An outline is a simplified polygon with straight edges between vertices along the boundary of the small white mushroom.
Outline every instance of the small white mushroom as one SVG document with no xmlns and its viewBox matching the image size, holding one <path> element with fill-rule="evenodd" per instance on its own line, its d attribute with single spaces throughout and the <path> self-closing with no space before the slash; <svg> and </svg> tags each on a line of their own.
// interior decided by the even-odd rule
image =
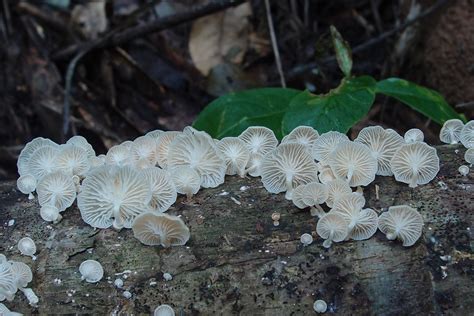
<svg viewBox="0 0 474 316">
<path fill-rule="evenodd" d="M 57 155 L 59 151 L 58 147 L 46 146 L 36 150 L 31 156 L 28 162 L 28 172 L 32 175 L 38 180 L 42 179 L 45 176 L 55 171 L 57 166 L 56 167 L 55 160 Z"/>
<path fill-rule="evenodd" d="M 153 167 L 142 170 L 144 177 L 149 181 L 151 189 L 152 196 L 149 205 L 151 210 L 157 212 L 163 212 L 167 211 L 172 204 L 176 202 L 177 196 L 176 188 L 167 171 L 161 169 L 156 167 Z"/>
<path fill-rule="evenodd" d="M 192 198 L 192 196 L 198 192 L 200 188 L 201 184 L 201 179 L 198 172 L 192 168 L 188 166 L 179 166 L 177 167 L 173 167 L 169 169 L 171 175 L 171 179 L 174 184 L 176 189 L 179 194 L 185 194 L 189 202 Z"/>
<path fill-rule="evenodd" d="M 313 238 L 311 234 L 305 233 L 303 234 L 302 234 L 300 238 L 300 242 L 305 246 L 306 246 L 310 245 L 313 241 Z"/>
<path fill-rule="evenodd" d="M 32 239 L 28 237 L 23 237 L 25 238 L 20 239 L 17 245 L 18 249 L 22 255 L 24 255 L 32 257 L 33 259 L 35 258 L 34 254 L 35 254 L 37 249 L 35 243 Z"/>
<path fill-rule="evenodd" d="M 357 214 L 357 218 L 356 218 L 354 227 L 349 231 L 348 238 L 355 240 L 364 240 L 368 239 L 373 236 L 376 232 L 378 227 L 378 215 L 374 210 L 370 209 L 361 209 Z"/>
<path fill-rule="evenodd" d="M 163 304 L 159 306 L 154 310 L 154 316 L 175 316 L 175 313 L 173 309 L 170 305 L 164 304 Z"/>
<path fill-rule="evenodd" d="M 56 206 L 48 204 L 41 206 L 40 211 L 40 215 L 41 217 L 44 221 L 57 223 L 58 222 L 63 218 L 60 214 L 59 210 Z"/>
<path fill-rule="evenodd" d="M 262 182 L 266 190 L 271 193 L 278 193 L 286 191 L 285 198 L 291 200 L 293 189 L 299 185 L 317 181 L 317 166 L 310 154 L 303 145 L 295 143 L 282 144 L 266 155 L 261 167 L 261 172 Z"/>
<path fill-rule="evenodd" d="M 178 246 L 186 244 L 190 237 L 189 229 L 179 217 L 166 214 L 145 213 L 136 217 L 132 225 L 132 229 L 135 237 L 141 242 L 146 245 L 154 246 L 157 245 L 162 245 L 163 247 Z"/>
<path fill-rule="evenodd" d="M 82 136 L 78 135 L 76 135 L 72 137 L 65 143 L 81 148 L 88 154 L 86 155 L 90 158 L 95 156 L 95 152 L 91 144 L 88 143 L 87 139 Z"/>
<path fill-rule="evenodd" d="M 474 148 L 474 120 L 470 120 L 469 122 L 465 124 L 461 132 L 460 139 L 461 143 L 467 148 Z"/>
<path fill-rule="evenodd" d="M 45 175 L 38 183 L 37 188 L 38 200 L 40 205 L 43 206 L 49 204 L 55 206 L 61 212 L 63 211 L 72 205 L 76 197 L 76 187 L 71 177 L 61 172 L 55 172 Z"/>
<path fill-rule="evenodd" d="M 15 294 L 17 290 L 17 288 L 14 276 L 11 265 L 6 259 L 5 256 L 0 254 L 0 301 L 4 301 L 6 299 L 9 301 L 13 300 Z"/>
<path fill-rule="evenodd" d="M 318 164 L 318 172 L 319 170 L 318 178 L 321 183 L 326 184 L 329 182 L 337 179 L 334 173 L 330 167 L 329 165 L 324 165 Z"/>
<path fill-rule="evenodd" d="M 20 176 L 17 180 L 17 187 L 21 193 L 26 194 L 28 194 L 28 199 L 34 199 L 34 196 L 32 192 L 34 192 L 36 188 L 37 182 L 37 181 L 34 176 L 33 176 L 29 174 L 27 174 Z"/>
<path fill-rule="evenodd" d="M 255 154 L 251 154 L 244 173 L 248 174 L 253 177 L 257 177 L 261 176 L 261 167 L 264 157 L 262 154 L 257 153 Z"/>
<path fill-rule="evenodd" d="M 305 204 L 303 200 L 304 196 L 305 188 L 306 184 L 302 184 L 302 185 L 297 186 L 293 191 L 292 201 L 294 205 L 298 207 L 299 209 L 303 209 L 309 206 L 310 205 Z"/>
<path fill-rule="evenodd" d="M 84 177 L 90 168 L 89 159 L 88 153 L 81 147 L 76 146 L 72 145 L 65 145 L 60 147 L 60 149 L 57 155 L 55 160 L 56 170 L 64 173 L 70 176 L 76 175 L 77 176 Z"/>
<path fill-rule="evenodd" d="M 352 193 L 352 191 L 349 185 L 346 181 L 340 179 L 336 179 L 336 180 L 328 182 L 326 186 L 328 193 L 328 197 L 326 201 L 326 205 L 331 208 L 333 207 L 335 202 L 343 195 Z"/>
<path fill-rule="evenodd" d="M 461 132 L 464 126 L 463 122 L 461 120 L 457 119 L 450 119 L 445 122 L 442 127 L 439 134 L 439 139 L 440 137 L 441 142 L 449 144 L 455 144 L 459 142 L 460 140 Z"/>
<path fill-rule="evenodd" d="M 417 210 L 406 205 L 390 206 L 388 211 L 380 215 L 379 220 L 379 229 L 386 235 L 387 239 L 392 240 L 399 239 L 403 242 L 403 246 L 408 247 L 413 245 L 420 237 L 422 233 L 423 219 L 421 215 Z"/>
<path fill-rule="evenodd" d="M 258 154 L 265 155 L 274 149 L 275 149 L 278 144 L 278 141 L 275 135 L 271 129 L 261 126 L 250 126 L 237 137 L 245 142 L 249 150 L 251 155 Z"/>
<path fill-rule="evenodd" d="M 305 186 L 303 194 L 303 201 L 306 205 L 311 206 L 311 215 L 320 217 L 326 213 L 324 211 L 320 205 L 326 202 L 328 198 L 329 194 L 326 185 L 319 183 L 315 182 L 311 182 Z"/>
<path fill-rule="evenodd" d="M 288 135 L 283 138 L 281 143 L 294 142 L 301 144 L 308 148 L 311 152 L 314 142 L 319 137 L 319 133 L 313 128 L 309 126 L 299 126 L 292 130 Z"/>
<path fill-rule="evenodd" d="M 312 150 L 312 157 L 323 164 L 327 165 L 329 156 L 331 154 L 338 144 L 344 141 L 348 141 L 350 139 L 346 135 L 336 131 L 330 131 L 319 136 L 314 142 Z"/>
<path fill-rule="evenodd" d="M 365 186 L 374 181 L 378 166 L 377 161 L 372 154 L 370 149 L 366 146 L 362 144 L 349 141 L 344 141 L 339 143 L 329 156 L 329 164 L 336 177 L 347 181 L 350 186 Z"/>
<path fill-rule="evenodd" d="M 86 260 L 81 263 L 79 267 L 79 271 L 81 274 L 81 280 L 84 280 L 89 283 L 94 283 L 98 282 L 103 278 L 104 272 L 102 265 L 97 261 L 93 260 Z"/>
<path fill-rule="evenodd" d="M 39 149 L 45 147 L 52 147 L 56 148 L 60 146 L 49 139 L 38 137 L 27 143 L 21 152 L 18 159 L 17 164 L 18 172 L 20 176 L 26 174 L 31 174 L 28 167 L 29 161 L 34 152 Z"/>
<path fill-rule="evenodd" d="M 171 281 L 173 278 L 171 274 L 169 273 L 163 273 L 163 279 L 166 281 Z"/>
<path fill-rule="evenodd" d="M 126 145 L 120 144 L 121 145 L 116 145 L 112 147 L 108 150 L 107 154 L 105 157 L 105 162 L 109 165 L 124 166 L 128 165 L 131 161 L 131 157 L 130 150 Z"/>
<path fill-rule="evenodd" d="M 417 143 L 406 144 L 400 147 L 393 157 L 391 163 L 391 168 L 397 181 L 409 184 L 409 187 L 415 188 L 419 185 L 429 183 L 437 174 L 439 170 L 439 159 L 435 148 L 429 146 L 425 143 L 421 142 L 415 142 Z"/>
<path fill-rule="evenodd" d="M 250 158 L 250 152 L 245 142 L 240 139 L 236 137 L 226 137 L 218 142 L 217 146 L 222 155 L 227 167 L 226 172 L 227 175 L 238 175 L 243 178 L 245 174 L 245 169 Z"/>
<path fill-rule="evenodd" d="M 157 151 L 156 140 L 148 136 L 140 136 L 134 140 L 130 149 L 130 157 L 132 161 L 136 164 L 141 164 L 145 167 L 152 167 L 156 165 L 157 159 Z"/>
<path fill-rule="evenodd" d="M 122 279 L 118 278 L 114 280 L 114 286 L 118 288 L 122 288 L 124 283 Z"/>
<path fill-rule="evenodd" d="M 11 265 L 12 272 L 14 276 L 15 283 L 17 288 L 26 288 L 28 284 L 32 281 L 33 277 L 33 276 L 32 272 L 29 266 L 21 262 L 13 261 L 9 261 Z"/>
<path fill-rule="evenodd" d="M 166 131 L 161 134 L 156 140 L 157 152 L 156 150 L 157 158 L 157 162 L 160 167 L 164 169 L 168 168 L 167 158 L 170 145 L 174 139 L 178 136 L 182 134 L 182 132 L 174 131 Z"/>
<path fill-rule="evenodd" d="M 414 128 L 409 130 L 404 134 L 404 139 L 406 143 L 410 143 L 423 142 L 424 140 L 424 134 L 420 129 Z"/>
<path fill-rule="evenodd" d="M 316 313 L 325 313 L 327 309 L 327 303 L 323 300 L 316 300 L 313 305 L 313 308 Z"/>
<path fill-rule="evenodd" d="M 328 248 L 331 246 L 332 242 L 338 242 L 342 241 L 347 237 L 348 233 L 348 228 L 349 222 L 342 216 L 340 214 L 329 212 L 318 220 L 316 228 L 316 231 L 319 236 L 325 240 L 323 243 L 323 247 Z"/>
<path fill-rule="evenodd" d="M 470 171 L 469 167 L 465 165 L 461 165 L 458 169 L 458 171 L 462 176 L 466 176 L 468 175 Z"/>
<path fill-rule="evenodd" d="M 466 162 L 472 165 L 473 163 L 474 165 L 474 148 L 470 148 L 468 149 L 467 149 L 464 155 L 464 158 Z"/>
</svg>

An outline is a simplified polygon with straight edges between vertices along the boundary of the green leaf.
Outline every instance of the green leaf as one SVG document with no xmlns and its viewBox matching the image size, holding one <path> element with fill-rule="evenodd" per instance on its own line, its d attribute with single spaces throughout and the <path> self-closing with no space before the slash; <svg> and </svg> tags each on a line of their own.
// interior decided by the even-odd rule
<svg viewBox="0 0 474 316">
<path fill-rule="evenodd" d="M 286 134 L 298 126 L 303 125 L 312 126 L 321 133 L 333 130 L 345 133 L 356 123 L 366 115 L 370 109 L 374 101 L 375 95 L 375 81 L 372 77 L 364 76 L 353 78 L 344 78 L 340 86 L 325 95 L 314 95 L 306 91 L 301 93 L 293 99 L 287 112 L 283 118 L 282 124 L 283 128 L 283 133 Z"/>
<path fill-rule="evenodd" d="M 350 45 L 342 37 L 335 27 L 331 25 L 330 30 L 331 34 L 336 55 L 336 58 L 340 68 L 346 77 L 350 77 L 353 62 L 352 59 L 352 55 Z"/>
<path fill-rule="evenodd" d="M 220 138 L 228 136 L 237 136 L 248 127 L 258 125 L 267 127 L 273 130 L 277 138 L 282 139 L 281 121 L 288 107 L 292 98 L 302 92 L 298 90 L 279 88 L 260 88 L 230 94 L 220 97 L 209 104 L 200 114 L 193 125 L 196 129 L 205 131 L 215 138 Z"/>
<path fill-rule="evenodd" d="M 380 81 L 376 85 L 376 92 L 393 97 L 401 102 L 406 104 L 415 110 L 423 114 L 437 123 L 442 124 L 447 120 L 457 118 L 466 121 L 465 117 L 454 110 L 438 92 L 432 90 L 415 84 L 406 80 L 395 78 L 390 78 Z"/>
</svg>

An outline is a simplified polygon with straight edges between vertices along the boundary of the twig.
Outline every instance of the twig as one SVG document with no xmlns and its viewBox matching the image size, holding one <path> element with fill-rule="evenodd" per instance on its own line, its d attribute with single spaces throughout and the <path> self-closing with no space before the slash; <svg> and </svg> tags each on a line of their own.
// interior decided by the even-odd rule
<svg viewBox="0 0 474 316">
<path fill-rule="evenodd" d="M 474 101 L 471 101 L 469 102 L 462 103 L 455 105 L 455 108 L 467 108 L 474 107 Z"/>
<path fill-rule="evenodd" d="M 161 31 L 195 19 L 204 16 L 223 10 L 227 8 L 236 6 L 244 2 L 244 0 L 216 0 L 204 6 L 198 6 L 188 11 L 157 19 L 151 22 L 133 27 L 127 29 L 119 32 L 112 30 L 114 34 L 102 37 L 95 41 L 88 42 L 81 44 L 74 44 L 56 53 L 51 57 L 54 59 L 65 59 L 76 54 L 85 47 L 93 46 L 93 50 L 113 46 L 117 46 L 150 33 Z"/>
<path fill-rule="evenodd" d="M 20 12 L 25 13 L 32 16 L 36 18 L 40 21 L 54 29 L 63 32 L 68 31 L 68 27 L 66 22 L 52 14 L 43 11 L 39 8 L 29 3 L 25 2 L 20 2 L 15 8 Z"/>
<path fill-rule="evenodd" d="M 376 0 L 370 0 L 371 8 L 377 30 L 380 34 L 383 30 L 383 28 L 379 12 L 379 7 L 378 9 L 379 2 Z"/>
<path fill-rule="evenodd" d="M 286 84 L 284 75 L 281 62 L 279 51 L 273 24 L 270 5 L 269 0 L 265 0 L 265 4 L 267 19 L 269 27 L 270 34 L 272 45 L 273 50 L 275 57 L 275 59 L 280 78 L 281 86 L 286 89 Z"/>
<path fill-rule="evenodd" d="M 412 19 L 408 20 L 391 30 L 385 32 L 376 37 L 369 40 L 357 46 L 352 49 L 352 53 L 358 53 L 363 51 L 379 43 L 403 30 L 409 26 L 430 15 L 437 11 L 446 5 L 451 2 L 448 0 L 439 0 L 438 2 L 418 15 L 418 16 Z M 294 68 L 289 72 L 287 76 L 291 78 L 299 75 L 318 67 L 318 65 L 329 64 L 333 63 L 337 60 L 335 56 L 331 56 L 316 62 L 312 62 L 307 64 L 298 66 Z"/>
</svg>

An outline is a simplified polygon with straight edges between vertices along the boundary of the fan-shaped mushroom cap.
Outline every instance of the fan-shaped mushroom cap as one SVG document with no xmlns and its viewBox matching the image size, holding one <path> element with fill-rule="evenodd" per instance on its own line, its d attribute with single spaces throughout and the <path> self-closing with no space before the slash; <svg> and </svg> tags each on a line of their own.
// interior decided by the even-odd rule
<svg viewBox="0 0 474 316">
<path fill-rule="evenodd" d="M 466 123 L 462 129 L 461 133 L 460 138 L 461 143 L 467 148 L 474 148 L 474 120 L 471 120 L 467 123 Z"/>
<path fill-rule="evenodd" d="M 212 139 L 204 133 L 196 133 L 192 135 L 183 134 L 175 138 L 169 148 L 167 162 L 170 167 L 185 166 L 189 166 L 198 172 L 201 178 L 201 186 L 207 188 L 216 187 L 224 182 L 226 167 L 224 160 L 220 156 L 219 152 Z"/>
<path fill-rule="evenodd" d="M 27 287 L 28 283 L 32 281 L 33 275 L 31 270 L 29 266 L 21 262 L 11 261 L 10 261 L 12 272 L 14 276 L 15 283 L 17 288 L 23 288 Z"/>
<path fill-rule="evenodd" d="M 166 214 L 145 213 L 136 217 L 135 221 L 133 222 L 132 229 L 135 237 L 141 242 L 146 245 L 154 246 L 155 245 L 161 245 L 164 247 L 177 246 L 184 245 L 189 240 L 190 234 L 189 229 L 179 217 Z"/>
<path fill-rule="evenodd" d="M 406 143 L 410 143 L 423 142 L 424 140 L 424 134 L 420 129 L 414 128 L 409 130 L 404 134 L 404 139 Z"/>
<path fill-rule="evenodd" d="M 348 237 L 354 240 L 363 240 L 368 239 L 376 233 L 378 226 L 378 215 L 374 210 L 370 209 L 363 209 L 358 212 L 354 227 L 350 231 Z"/>
<path fill-rule="evenodd" d="M 156 167 L 148 168 L 142 171 L 145 177 L 149 181 L 151 188 L 152 196 L 149 205 L 152 211 L 159 212 L 164 212 L 168 210 L 171 205 L 175 202 L 177 198 L 177 194 L 176 189 L 167 171 L 165 171 Z"/>
<path fill-rule="evenodd" d="M 266 155 L 261 167 L 261 172 L 262 182 L 267 191 L 271 193 L 278 193 L 286 191 L 285 198 L 291 199 L 293 188 L 310 182 L 317 181 L 317 168 L 316 164 L 304 145 L 293 143 L 282 144 Z"/>
<path fill-rule="evenodd" d="M 318 165 L 319 175 L 318 173 L 318 178 L 321 183 L 326 184 L 329 182 L 337 179 L 334 173 L 330 167 L 331 166 L 325 165 Z"/>
<path fill-rule="evenodd" d="M 30 173 L 28 169 L 29 160 L 34 152 L 39 149 L 45 147 L 51 147 L 56 148 L 60 146 L 49 139 L 38 137 L 27 143 L 21 152 L 18 159 L 17 163 L 18 173 L 21 175 L 19 176 Z"/>
<path fill-rule="evenodd" d="M 245 175 L 245 169 L 250 158 L 250 153 L 247 147 L 245 142 L 240 139 L 236 137 L 226 137 L 218 142 L 217 146 L 225 162 L 227 167 L 226 172 L 227 175 L 235 175 L 237 174 L 242 177 Z"/>
<path fill-rule="evenodd" d="M 160 167 L 164 169 L 166 169 L 168 165 L 167 161 L 168 157 L 168 153 L 170 146 L 173 141 L 177 136 L 182 134 L 182 132 L 174 131 L 167 131 L 163 133 L 156 139 L 157 147 L 157 162 Z"/>
<path fill-rule="evenodd" d="M 150 167 L 155 166 L 157 159 L 157 147 L 155 139 L 147 136 L 140 136 L 134 140 L 132 145 L 130 149 L 130 156 L 132 160 L 135 163 L 141 162 Z"/>
<path fill-rule="evenodd" d="M 315 182 L 311 182 L 306 185 L 305 188 L 303 195 L 303 201 L 306 205 L 311 206 L 317 205 L 325 203 L 328 198 L 328 190 L 326 186 L 326 185 L 319 183 Z"/>
<path fill-rule="evenodd" d="M 37 249 L 36 248 L 35 242 L 30 238 L 29 237 L 25 237 L 21 239 L 20 239 L 17 246 L 19 248 L 18 249 L 22 255 L 30 256 L 30 257 L 34 258 L 34 254 L 35 254 Z"/>
<path fill-rule="evenodd" d="M 198 192 L 200 188 L 201 184 L 201 179 L 198 172 L 192 168 L 188 166 L 179 166 L 170 169 L 171 179 L 173 182 L 178 193 L 186 195 L 188 200 L 190 200 L 192 196 Z"/>
<path fill-rule="evenodd" d="M 60 214 L 59 210 L 56 206 L 48 204 L 41 206 L 40 211 L 40 215 L 42 219 L 48 222 L 58 222 L 60 221 L 62 217 Z"/>
<path fill-rule="evenodd" d="M 323 243 L 324 248 L 329 248 L 332 242 L 338 242 L 342 241 L 347 237 L 348 233 L 348 226 L 349 222 L 345 218 L 339 214 L 330 212 L 323 216 L 318 220 L 316 230 L 318 235 L 324 239 L 326 239 Z"/>
<path fill-rule="evenodd" d="M 305 146 L 311 151 L 314 143 L 317 138 L 319 137 L 319 133 L 313 128 L 309 126 L 299 126 L 294 129 L 286 136 L 282 139 L 282 143 L 295 142 L 301 144 Z"/>
<path fill-rule="evenodd" d="M 458 172 L 463 176 L 467 176 L 469 174 L 470 170 L 468 166 L 464 165 L 463 165 L 458 168 Z"/>
<path fill-rule="evenodd" d="M 465 161 L 472 165 L 473 163 L 474 165 L 474 148 L 470 148 L 468 149 L 467 149 L 464 155 L 464 157 Z"/>
<path fill-rule="evenodd" d="M 102 266 L 98 261 L 92 260 L 86 260 L 81 263 L 79 267 L 79 271 L 81 274 L 81 279 L 84 280 L 89 283 L 94 283 L 99 282 L 102 278 L 104 274 L 104 271 Z"/>
<path fill-rule="evenodd" d="M 422 233 L 423 219 L 421 215 L 417 210 L 406 205 L 390 206 L 388 211 L 380 215 L 379 220 L 379 228 L 386 236 L 390 240 L 400 239 L 403 243 L 403 246 L 408 247 L 413 245 L 420 237 Z"/>
<path fill-rule="evenodd" d="M 56 166 L 56 170 L 64 173 L 71 176 L 75 175 L 83 177 L 88 172 L 90 168 L 89 159 L 88 153 L 81 147 L 70 144 L 68 145 L 60 146 L 59 151 L 54 162 Z"/>
<path fill-rule="evenodd" d="M 275 135 L 271 129 L 261 126 L 250 126 L 237 137 L 245 142 L 251 154 L 258 154 L 265 155 L 274 149 L 278 145 L 278 141 Z"/>
<path fill-rule="evenodd" d="M 329 156 L 329 164 L 336 177 L 348 181 L 350 186 L 365 186 L 374 181 L 377 170 L 377 160 L 373 157 L 369 148 L 362 144 L 349 141 L 345 141 L 337 145 L 334 151 Z"/>
<path fill-rule="evenodd" d="M 76 188 L 74 183 L 71 177 L 61 172 L 55 172 L 47 175 L 42 178 L 39 182 L 37 186 L 38 200 L 40 205 L 44 205 L 48 204 L 56 206 L 60 212 L 64 211 L 64 210 L 72 205 L 76 197 Z"/>
<path fill-rule="evenodd" d="M 147 133 L 144 135 L 150 137 L 156 140 L 165 132 L 161 130 L 156 129 L 158 130 L 154 130 Z"/>
<path fill-rule="evenodd" d="M 17 187 L 21 193 L 29 195 L 29 199 L 33 199 L 35 197 L 31 194 L 36 190 L 37 181 L 32 175 L 28 174 L 24 174 L 17 179 Z"/>
<path fill-rule="evenodd" d="M 309 206 L 310 205 L 305 204 L 303 198 L 304 200 L 304 196 L 306 184 L 303 184 L 298 186 L 293 190 L 292 201 L 294 205 L 301 209 L 303 209 Z"/>
<path fill-rule="evenodd" d="M 451 144 L 455 144 L 459 142 L 460 140 L 461 132 L 464 126 L 463 122 L 461 120 L 457 119 L 451 119 L 446 121 L 441 129 L 439 134 L 440 140 L 444 143 Z"/>
<path fill-rule="evenodd" d="M 72 137 L 65 143 L 81 148 L 86 152 L 88 158 L 94 157 L 95 156 L 95 152 L 91 144 L 89 144 L 87 140 L 83 136 L 77 135 Z"/>
<path fill-rule="evenodd" d="M 425 184 L 430 182 L 435 177 L 439 170 L 439 159 L 435 148 L 428 146 L 426 143 L 418 142 L 416 143 L 406 144 L 400 147 L 392 159 L 391 164 L 391 168 L 397 181 L 409 184 L 410 187 L 416 187 L 420 184 Z"/>
<path fill-rule="evenodd" d="M 175 313 L 172 307 L 166 304 L 163 304 L 159 306 L 154 310 L 154 316 L 175 316 Z"/>
<path fill-rule="evenodd" d="M 389 129 L 385 130 L 380 126 L 369 126 L 371 127 L 366 127 L 361 130 L 358 136 L 354 141 L 365 145 L 370 149 L 372 154 L 377 160 L 378 166 L 376 174 L 383 176 L 389 176 L 393 175 L 390 168 L 390 162 L 393 156 L 400 146 L 404 143 L 404 139 L 396 131 Z"/>
<path fill-rule="evenodd" d="M 346 217 L 350 223 L 353 215 L 359 212 L 366 203 L 365 199 L 363 195 L 357 192 L 353 192 L 351 193 L 342 195 L 335 201 L 333 206 L 331 210 L 333 212 L 337 212 Z"/>
<path fill-rule="evenodd" d="M 118 145 L 116 145 L 110 148 L 107 153 L 105 160 L 106 164 L 110 165 L 121 166 L 125 166 L 129 164 L 132 159 L 131 158 L 130 149 L 122 144 Z"/>
<path fill-rule="evenodd" d="M 246 168 L 245 172 L 249 174 L 249 175 L 253 177 L 257 177 L 261 176 L 261 167 L 264 157 L 262 154 L 251 154 L 248 162 Z"/>
<path fill-rule="evenodd" d="M 323 300 L 316 300 L 313 305 L 313 308 L 316 313 L 325 313 L 327 309 L 327 303 Z"/>
<path fill-rule="evenodd" d="M 318 137 L 314 142 L 312 149 L 312 157 L 323 164 L 328 164 L 328 160 L 329 156 L 337 146 L 339 143 L 350 140 L 346 135 L 336 131 L 331 131 L 323 134 Z"/>
<path fill-rule="evenodd" d="M 305 233 L 300 236 L 300 242 L 305 246 L 309 245 L 313 242 L 313 238 L 311 234 Z"/>
<path fill-rule="evenodd" d="M 333 207 L 335 202 L 343 195 L 352 193 L 352 191 L 348 183 L 347 182 L 340 179 L 336 179 L 336 180 L 328 182 L 326 185 L 326 187 L 328 191 L 328 197 L 326 201 L 326 205 L 329 207 Z"/>
<path fill-rule="evenodd" d="M 56 171 L 56 167 L 55 160 L 58 153 L 59 152 L 58 147 L 48 146 L 44 146 L 44 147 L 37 149 L 31 156 L 28 163 L 28 170 L 30 174 L 34 176 L 38 180 L 39 180 L 46 175 L 55 171 Z"/>
<path fill-rule="evenodd" d="M 17 290 L 17 288 L 10 262 L 4 261 L 0 263 L 0 301 L 4 301 L 6 299 L 9 301 L 13 300 L 15 294 Z"/>
<path fill-rule="evenodd" d="M 77 200 L 77 204 L 83 219 L 86 223 L 94 227 L 101 228 L 107 228 L 112 225 L 119 230 L 121 227 L 130 228 L 135 217 L 147 210 L 147 206 L 151 198 L 151 190 L 148 181 L 143 177 L 141 172 L 128 166 L 124 167 L 116 167 L 104 166 L 95 169 L 85 178 L 81 186 L 81 191 L 78 195 Z"/>
</svg>

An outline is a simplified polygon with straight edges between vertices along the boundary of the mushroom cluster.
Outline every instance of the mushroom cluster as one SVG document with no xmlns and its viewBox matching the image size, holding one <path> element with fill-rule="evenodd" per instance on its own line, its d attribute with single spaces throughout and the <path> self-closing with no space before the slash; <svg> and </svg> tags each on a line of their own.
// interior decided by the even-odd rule
<svg viewBox="0 0 474 316">
<path fill-rule="evenodd" d="M 13 300 L 17 291 L 19 290 L 24 293 L 30 305 L 35 306 L 40 301 L 31 288 L 27 287 L 34 277 L 29 266 L 21 262 L 8 260 L 4 254 L 0 254 L 0 302 L 5 300 L 9 301 Z"/>
<path fill-rule="evenodd" d="M 465 124 L 461 120 L 457 119 L 453 119 L 446 121 L 440 131 L 439 136 L 440 140 L 444 143 L 451 144 L 456 144 L 460 142 L 463 146 L 467 149 L 464 155 L 464 160 L 472 166 L 474 163 L 474 120 L 471 120 Z M 465 176 L 469 173 L 469 166 L 460 166 L 460 173 Z"/>
</svg>

